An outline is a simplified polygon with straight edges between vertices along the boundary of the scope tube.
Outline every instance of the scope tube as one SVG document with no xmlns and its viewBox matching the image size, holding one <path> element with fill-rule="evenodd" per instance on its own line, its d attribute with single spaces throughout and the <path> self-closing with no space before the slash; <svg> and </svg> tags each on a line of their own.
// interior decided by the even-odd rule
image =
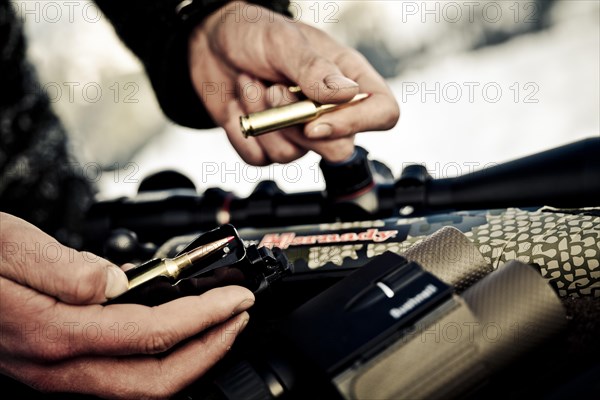
<svg viewBox="0 0 600 400">
<path fill-rule="evenodd" d="M 482 207 L 491 208 L 538 206 L 573 207 L 597 206 L 600 195 L 600 138 L 590 138 L 557 148 L 454 178 L 430 180 L 424 185 L 424 207 L 430 209 L 478 209 Z M 396 195 L 397 203 L 402 204 L 405 189 L 399 188 Z"/>
</svg>

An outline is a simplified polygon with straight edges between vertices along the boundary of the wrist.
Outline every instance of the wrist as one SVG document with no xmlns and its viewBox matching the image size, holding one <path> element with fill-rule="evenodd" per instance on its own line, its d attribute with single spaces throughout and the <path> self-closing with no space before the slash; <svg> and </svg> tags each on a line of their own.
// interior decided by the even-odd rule
<svg viewBox="0 0 600 400">
<path fill-rule="evenodd" d="M 201 54 L 208 49 L 210 44 L 208 38 L 211 32 L 215 31 L 220 21 L 226 13 L 226 8 L 234 6 L 239 7 L 238 3 L 245 3 L 240 1 L 220 1 L 219 4 L 216 8 L 211 8 L 209 12 L 204 14 L 202 19 L 196 21 L 196 23 L 191 27 L 188 42 L 188 50 L 190 66 L 192 62 L 192 57 Z"/>
</svg>

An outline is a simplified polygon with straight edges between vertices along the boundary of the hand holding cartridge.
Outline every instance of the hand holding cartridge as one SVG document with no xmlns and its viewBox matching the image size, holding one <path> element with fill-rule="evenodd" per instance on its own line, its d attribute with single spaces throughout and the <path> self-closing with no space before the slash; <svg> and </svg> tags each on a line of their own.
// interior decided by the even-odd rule
<svg viewBox="0 0 600 400">
<path fill-rule="evenodd" d="M 255 293 L 259 293 L 291 271 L 291 265 L 283 252 L 279 249 L 258 248 L 254 245 L 246 246 L 232 225 L 224 225 L 216 229 L 202 234 L 175 255 L 168 254 L 164 257 L 152 259 L 126 272 L 129 282 L 129 290 L 109 303 L 138 303 L 148 305 L 158 305 L 186 295 L 197 295 L 216 287 L 232 285 L 244 286 Z"/>
<path fill-rule="evenodd" d="M 344 146 L 346 152 L 335 159 L 325 157 L 330 161 L 341 161 L 352 153 L 352 136 L 359 132 L 392 129 L 399 117 L 399 106 L 385 81 L 359 52 L 339 43 L 322 31 L 253 4 L 252 8 L 258 10 L 257 19 L 252 21 L 235 18 L 248 4 L 234 1 L 226 4 L 218 11 L 209 16 L 191 33 L 188 50 L 190 78 L 195 91 L 213 121 L 224 128 L 232 144 L 243 160 L 252 165 L 292 162 L 310 150 L 324 156 L 329 153 L 336 157 L 336 148 Z M 245 139 L 241 129 L 238 117 L 287 104 L 289 99 L 277 95 L 290 85 L 298 85 L 303 95 L 320 104 L 336 104 L 348 102 L 359 93 L 373 93 L 370 98 L 352 107 L 325 114 L 305 125 L 282 129 L 270 135 Z M 189 114 L 188 126 L 194 126 L 201 109 Z M 290 98 L 289 103 L 301 100 Z"/>
<path fill-rule="evenodd" d="M 137 304 L 117 304 L 104 307 L 99 304 L 127 289 L 127 280 L 124 273 L 115 265 L 96 255 L 66 247 L 27 221 L 0 212 L 1 239 L 0 286 L 0 377 L 5 391 L 21 387 L 11 380 L 17 378 L 23 384 L 48 393 L 40 394 L 27 389 L 28 397 L 124 398 L 168 398 L 190 382 L 197 379 L 226 354 L 248 321 L 249 315 L 245 311 L 254 304 L 254 295 L 248 290 L 238 286 L 221 287 L 196 296 L 190 296 L 152 308 Z M 37 249 L 52 249 L 52 259 L 30 250 L 26 254 L 22 249 Z"/>
</svg>

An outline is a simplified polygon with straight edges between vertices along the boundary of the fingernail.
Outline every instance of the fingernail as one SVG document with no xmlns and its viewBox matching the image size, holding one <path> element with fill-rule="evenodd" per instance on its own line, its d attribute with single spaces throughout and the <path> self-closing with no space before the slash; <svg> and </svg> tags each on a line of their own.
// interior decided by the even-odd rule
<svg viewBox="0 0 600 400">
<path fill-rule="evenodd" d="M 245 329 L 249 322 L 249 317 L 245 317 L 247 318 L 244 318 L 240 325 L 240 328 L 238 332 L 240 333 Z"/>
<path fill-rule="evenodd" d="M 333 89 L 337 90 L 342 89 L 354 88 L 360 86 L 356 82 L 342 75 L 334 74 L 325 77 L 324 82 L 328 89 Z"/>
<path fill-rule="evenodd" d="M 330 136 L 333 132 L 331 125 L 327 124 L 319 124 L 312 128 L 306 135 L 310 138 L 318 139 L 316 138 L 324 138 Z"/>
<path fill-rule="evenodd" d="M 236 315 L 242 312 L 247 310 L 254 305 L 255 301 L 254 299 L 248 298 L 243 301 L 236 307 L 232 313 L 232 315 Z"/>
<path fill-rule="evenodd" d="M 129 283 L 126 275 L 122 270 L 115 266 L 108 266 L 107 271 L 107 276 L 105 293 L 105 297 L 109 299 L 113 298 L 127 291 Z"/>
</svg>

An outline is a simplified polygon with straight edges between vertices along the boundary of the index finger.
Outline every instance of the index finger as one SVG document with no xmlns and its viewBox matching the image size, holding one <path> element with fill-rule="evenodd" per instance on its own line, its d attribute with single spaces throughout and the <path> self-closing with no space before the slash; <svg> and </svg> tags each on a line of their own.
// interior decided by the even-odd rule
<svg viewBox="0 0 600 400">
<path fill-rule="evenodd" d="M 270 64 L 280 71 L 292 82 L 296 83 L 307 97 L 321 104 L 346 102 L 353 98 L 359 92 L 359 85 L 351 79 L 322 51 L 305 38 L 302 32 L 296 26 L 292 27 L 281 25 L 281 29 L 274 35 L 267 36 L 269 51 L 267 55 Z"/>
<path fill-rule="evenodd" d="M 2 248 L 0 254 L 0 275 L 18 283 L 71 304 L 88 304 L 101 303 L 124 292 L 127 288 L 127 277 L 118 267 L 107 260 L 87 252 L 80 252 L 63 245 L 36 227 L 21 219 L 5 213 L 0 213 L 0 226 L 2 226 Z"/>
<path fill-rule="evenodd" d="M 393 128 L 399 120 L 400 111 L 397 101 L 385 81 L 375 70 L 361 54 L 354 50 L 347 49 L 337 57 L 336 61 L 341 70 L 348 76 L 358 82 L 361 92 L 370 94 L 369 98 L 347 107 L 325 114 L 306 125 L 304 131 L 306 136 L 313 137 L 317 127 L 323 124 L 328 124 L 331 128 L 330 138 L 347 137 L 362 131 L 385 130 Z"/>
<path fill-rule="evenodd" d="M 370 97 L 349 107 L 334 111 L 326 114 L 306 125 L 304 131 L 307 137 L 323 137 L 313 130 L 319 125 L 326 124 L 331 126 L 332 133 L 328 137 L 333 138 L 348 136 L 362 131 L 377 130 L 384 130 L 392 128 L 398 121 L 400 114 L 399 106 L 393 94 L 384 79 L 373 67 L 363 55 L 355 50 L 341 45 L 320 30 L 306 25 L 300 25 L 304 36 L 312 43 L 318 43 L 320 50 L 344 75 L 358 83 L 361 93 L 370 93 Z"/>
</svg>

